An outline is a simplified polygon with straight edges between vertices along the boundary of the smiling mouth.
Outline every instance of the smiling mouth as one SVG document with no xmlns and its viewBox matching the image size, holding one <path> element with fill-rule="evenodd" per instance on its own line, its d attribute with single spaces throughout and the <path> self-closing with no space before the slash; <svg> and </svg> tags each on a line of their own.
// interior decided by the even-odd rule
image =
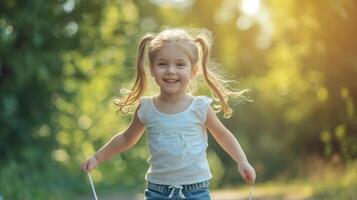
<svg viewBox="0 0 357 200">
<path fill-rule="evenodd" d="M 170 79 L 163 79 L 164 82 L 172 84 L 173 83 L 178 83 L 179 81 L 180 80 Z"/>
</svg>

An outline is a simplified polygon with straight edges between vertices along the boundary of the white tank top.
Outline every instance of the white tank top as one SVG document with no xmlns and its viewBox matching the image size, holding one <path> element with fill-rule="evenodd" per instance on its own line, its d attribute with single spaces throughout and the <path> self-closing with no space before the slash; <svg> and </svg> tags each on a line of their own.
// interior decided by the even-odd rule
<svg viewBox="0 0 357 200">
<path fill-rule="evenodd" d="M 189 107 L 185 110 L 181 112 L 173 114 L 166 114 L 159 111 L 154 106 L 152 97 L 140 97 L 140 107 L 137 114 L 140 121 L 144 124 L 147 131 L 147 143 L 150 155 L 148 159 L 150 166 L 146 174 L 145 179 L 150 182 L 158 184 L 171 185 L 184 185 L 202 182 L 208 180 L 212 177 L 206 157 L 206 150 L 208 145 L 207 140 L 207 134 L 205 125 L 207 110 L 213 100 L 205 96 L 194 97 Z"/>
</svg>

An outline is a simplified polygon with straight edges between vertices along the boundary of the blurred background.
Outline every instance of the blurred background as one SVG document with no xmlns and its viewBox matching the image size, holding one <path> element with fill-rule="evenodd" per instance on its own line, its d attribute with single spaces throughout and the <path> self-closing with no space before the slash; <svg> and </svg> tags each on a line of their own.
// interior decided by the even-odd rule
<svg viewBox="0 0 357 200">
<path fill-rule="evenodd" d="M 138 41 L 145 33 L 156 32 L 166 27 L 206 28 L 213 33 L 212 58 L 219 63 L 230 79 L 238 80 L 231 86 L 238 89 L 251 89 L 254 101 L 250 103 L 231 102 L 235 111 L 231 118 L 223 120 L 222 113 L 218 114 L 224 124 L 235 134 L 257 172 L 256 192 L 264 199 L 264 195 L 277 199 L 287 199 L 285 192 L 289 192 L 304 199 L 353 199 L 357 194 L 357 76 L 357 2 L 352 0 L 331 1 L 285 0 L 162 0 L 56 0 L 52 1 L 36 0 L 29 1 L 0 0 L 0 200 L 55 199 L 72 199 L 91 194 L 87 176 L 79 170 L 80 163 L 97 150 L 116 133 L 124 129 L 130 121 L 131 115 L 116 114 L 112 100 L 120 95 L 119 90 L 123 87 L 130 88 L 133 75 Z M 114 191 L 120 193 L 141 193 L 145 186 L 144 176 L 148 166 L 146 160 L 148 156 L 145 135 L 134 148 L 102 164 L 92 173 L 95 184 L 101 194 Z M 210 137 L 208 156 L 214 178 L 210 181 L 212 190 L 245 188 L 232 159 Z M 205 85 L 199 85 L 196 94 L 210 95 Z"/>
</svg>

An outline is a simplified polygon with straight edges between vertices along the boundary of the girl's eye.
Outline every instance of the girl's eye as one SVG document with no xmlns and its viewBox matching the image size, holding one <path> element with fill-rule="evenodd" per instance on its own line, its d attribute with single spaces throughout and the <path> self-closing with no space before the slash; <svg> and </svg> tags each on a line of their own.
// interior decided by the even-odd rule
<svg viewBox="0 0 357 200">
<path fill-rule="evenodd" d="M 184 63 L 178 63 L 177 66 L 182 67 L 186 66 L 185 65 Z"/>
</svg>

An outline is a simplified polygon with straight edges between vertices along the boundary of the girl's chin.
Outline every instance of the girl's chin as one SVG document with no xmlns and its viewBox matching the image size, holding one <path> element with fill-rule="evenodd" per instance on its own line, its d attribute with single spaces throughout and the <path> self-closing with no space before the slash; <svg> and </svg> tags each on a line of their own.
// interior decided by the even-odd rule
<svg viewBox="0 0 357 200">
<path fill-rule="evenodd" d="M 161 92 L 166 94 L 173 95 L 184 93 L 185 93 L 185 90 L 182 90 L 178 88 L 161 88 Z"/>
</svg>

